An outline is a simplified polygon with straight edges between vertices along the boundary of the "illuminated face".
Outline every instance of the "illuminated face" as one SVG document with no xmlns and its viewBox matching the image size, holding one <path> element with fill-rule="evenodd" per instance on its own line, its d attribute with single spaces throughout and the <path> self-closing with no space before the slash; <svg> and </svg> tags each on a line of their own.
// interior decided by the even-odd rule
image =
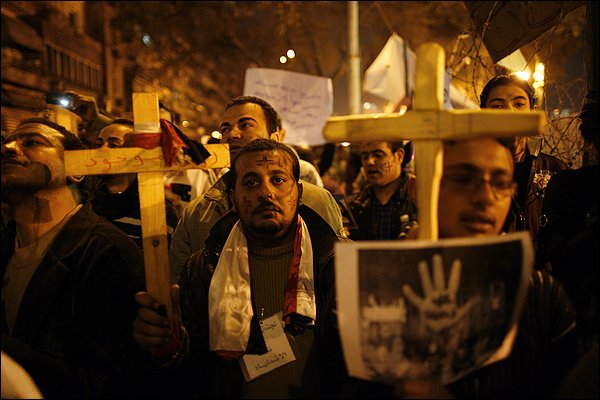
<svg viewBox="0 0 600 400">
<path fill-rule="evenodd" d="M 378 142 L 362 142 L 359 147 L 361 163 L 367 177 L 368 181 L 371 185 L 380 187 L 385 186 L 397 179 L 401 174 L 401 165 L 405 152 L 401 149 L 393 153 L 388 143 L 380 141 Z"/>
<path fill-rule="evenodd" d="M 537 106 L 531 104 L 526 91 L 517 85 L 509 84 L 507 85 L 500 85 L 493 88 L 490 92 L 486 101 L 485 108 L 498 109 L 503 109 L 513 111 L 522 111 L 537 110 Z M 514 140 L 514 146 L 515 158 L 520 161 L 524 153 L 526 145 L 526 137 L 520 137 L 516 136 Z"/>
<path fill-rule="evenodd" d="M 449 143 L 444 146 L 444 160 L 443 175 L 439 198 L 439 230 L 441 238 L 470 237 L 480 237 L 493 236 L 499 234 L 509 210 L 514 186 L 513 181 L 514 163 L 510 151 L 496 140 L 491 138 L 482 138 Z"/>
<path fill-rule="evenodd" d="M 287 153 L 283 153 L 279 151 L 261 151 L 245 154 L 239 157 L 236 162 L 237 171 L 239 171 L 232 195 L 234 202 L 233 210 L 239 214 L 246 235 L 262 238 L 278 238 L 285 234 L 296 216 L 301 187 L 293 176 L 292 161 Z"/>
<path fill-rule="evenodd" d="M 262 138 L 269 138 L 268 126 L 264 111 L 260 105 L 253 103 L 245 103 L 238 105 L 232 106 L 224 112 L 220 127 L 220 131 L 222 135 L 222 142 L 229 144 L 230 157 L 232 161 L 237 155 L 245 144 L 255 139 Z"/>
<path fill-rule="evenodd" d="M 128 147 L 131 141 L 131 136 L 133 133 L 133 128 L 130 126 L 122 124 L 112 124 L 105 127 L 100 133 L 97 139 L 96 144 L 98 148 L 115 148 Z"/>
<path fill-rule="evenodd" d="M 506 85 L 500 85 L 495 87 L 490 91 L 486 101 L 485 108 L 498 109 L 505 109 L 513 111 L 526 111 L 535 109 L 530 102 L 526 91 L 517 85 L 510 84 Z"/>
<path fill-rule="evenodd" d="M 66 184 L 66 180 L 64 164 L 64 148 L 63 143 L 64 137 L 62 133 L 46 125 L 38 123 L 28 123 L 19 127 L 7 137 L 5 142 L 2 146 L 1 171 L 1 178 L 3 195 L 12 193 L 17 194 L 33 194 L 42 189 L 58 187 Z"/>
</svg>

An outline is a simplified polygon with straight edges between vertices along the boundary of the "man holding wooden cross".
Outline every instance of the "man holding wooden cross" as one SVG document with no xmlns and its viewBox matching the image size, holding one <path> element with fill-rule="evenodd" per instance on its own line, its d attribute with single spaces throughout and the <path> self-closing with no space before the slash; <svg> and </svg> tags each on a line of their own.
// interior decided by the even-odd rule
<svg viewBox="0 0 600 400">
<path fill-rule="evenodd" d="M 131 341 L 131 326 L 136 313 L 135 292 L 144 287 L 143 262 L 141 252 L 134 242 L 112 224 L 94 213 L 78 191 L 84 177 L 70 175 L 65 171 L 64 154 L 68 151 L 82 149 L 83 145 L 77 137 L 58 124 L 38 118 L 23 121 L 2 145 L 1 171 L 2 201 L 9 206 L 11 219 L 2 233 L 2 348 L 28 371 L 46 398 L 130 397 L 135 394 L 133 386 L 139 366 L 134 363 L 139 351 Z"/>
<path fill-rule="evenodd" d="M 509 210 L 513 188 L 514 161 L 506 141 L 511 142 L 514 135 L 532 135 L 541 127 L 541 113 L 500 111 L 442 111 L 443 88 L 445 59 L 443 50 L 436 44 L 426 44 L 419 48 L 416 81 L 415 110 L 402 116 L 355 116 L 331 118 L 325 128 L 325 138 L 331 141 L 349 140 L 354 141 L 379 139 L 391 140 L 400 133 L 404 139 L 415 140 L 416 150 L 415 165 L 418 184 L 418 200 L 420 220 L 419 239 L 437 240 L 438 236 L 444 238 L 490 236 L 499 234 Z M 441 396 L 489 398 L 540 397 L 551 397 L 573 363 L 576 356 L 574 311 L 572 305 L 557 281 L 544 271 L 536 271 L 531 276 L 526 306 L 521 316 L 518 333 L 511 355 L 507 359 L 480 368 L 446 387 L 431 381 L 403 381 L 396 386 L 396 395 Z M 447 304 L 439 299 L 424 299 L 423 304 L 439 305 L 440 310 L 422 310 L 425 315 L 438 315 Z M 389 391 L 381 390 L 378 397 L 393 396 L 393 390 L 388 386 Z M 436 278 L 436 290 L 447 284 Z M 364 389 L 367 393 L 374 391 L 372 386 Z"/>
</svg>

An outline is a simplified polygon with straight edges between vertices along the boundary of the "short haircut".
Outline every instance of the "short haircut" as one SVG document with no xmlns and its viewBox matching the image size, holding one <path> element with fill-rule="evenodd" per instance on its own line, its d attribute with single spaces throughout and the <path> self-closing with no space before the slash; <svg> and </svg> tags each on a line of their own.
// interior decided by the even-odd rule
<svg viewBox="0 0 600 400">
<path fill-rule="evenodd" d="M 32 123 L 36 123 L 45 125 L 60 132 L 64 137 L 63 141 L 63 145 L 65 150 L 80 150 L 86 148 L 80 139 L 74 134 L 61 125 L 57 123 L 44 118 L 38 117 L 24 119 L 19 122 L 19 127 L 26 124 Z"/>
<path fill-rule="evenodd" d="M 403 149 L 404 149 L 404 146 L 402 141 L 385 141 L 389 146 L 392 152 L 392 153 L 396 153 L 398 150 Z"/>
<path fill-rule="evenodd" d="M 511 155 L 515 153 L 515 147 L 514 138 L 507 138 L 491 137 L 496 140 L 499 144 L 508 149 Z M 451 146 L 457 143 L 461 143 L 461 140 L 449 140 L 443 142 L 444 146 Z M 516 172 L 516 167 L 513 172 L 513 181 L 515 177 L 514 174 L 515 170 Z M 514 164 L 514 158 L 510 158 L 513 159 L 513 166 Z M 472 138 L 475 139 L 477 138 Z"/>
<path fill-rule="evenodd" d="M 270 139 L 255 139 L 244 146 L 239 153 L 231 163 L 232 183 L 235 184 L 238 174 L 237 165 L 237 161 L 242 155 L 265 151 L 281 151 L 286 153 L 292 163 L 292 170 L 294 178 L 298 183 L 300 176 L 300 171 L 299 160 L 291 148 L 284 144 Z"/>
<path fill-rule="evenodd" d="M 277 113 L 273 107 L 265 100 L 261 98 L 253 96 L 239 96 L 230 100 L 226 106 L 225 111 L 234 106 L 241 105 L 248 103 L 258 104 L 263 110 L 267 124 L 268 133 L 270 134 L 274 133 L 278 131 L 278 123 L 279 117 Z"/>
<path fill-rule="evenodd" d="M 514 73 L 509 75 L 498 75 L 489 80 L 481 92 L 480 101 L 480 108 L 486 108 L 486 104 L 491 90 L 499 86 L 513 85 L 519 87 L 525 91 L 529 99 L 530 106 L 531 110 L 537 103 L 537 99 L 533 87 L 525 80 L 524 80 Z"/>
</svg>

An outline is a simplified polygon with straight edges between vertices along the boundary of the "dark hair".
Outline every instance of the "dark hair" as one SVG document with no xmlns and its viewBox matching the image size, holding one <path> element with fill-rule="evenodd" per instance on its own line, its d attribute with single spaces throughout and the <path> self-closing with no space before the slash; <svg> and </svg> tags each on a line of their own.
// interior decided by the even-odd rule
<svg viewBox="0 0 600 400">
<path fill-rule="evenodd" d="M 238 175 L 237 164 L 236 166 L 237 161 L 242 155 L 252 153 L 266 151 L 274 151 L 278 150 L 287 153 L 292 163 L 292 169 L 293 175 L 296 181 L 299 181 L 300 175 L 299 159 L 295 154 L 291 148 L 284 144 L 270 139 L 261 139 L 263 138 L 253 140 L 244 146 L 231 163 L 232 184 L 235 184 Z"/>
<path fill-rule="evenodd" d="M 277 132 L 280 125 L 280 120 L 278 115 L 274 108 L 264 99 L 253 96 L 239 96 L 230 100 L 227 104 L 224 110 L 228 110 L 231 107 L 248 103 L 258 104 L 263 110 L 267 124 L 268 134 L 271 134 Z"/>
<path fill-rule="evenodd" d="M 65 150 L 79 150 L 87 148 L 78 137 L 74 134 L 61 125 L 57 123 L 44 118 L 38 117 L 34 117 L 21 120 L 18 125 L 19 127 L 26 124 L 32 123 L 36 123 L 45 125 L 60 132 L 64 137 L 63 141 L 63 145 Z"/>
<path fill-rule="evenodd" d="M 531 109 L 535 106 L 537 102 L 537 98 L 535 96 L 535 92 L 533 88 L 527 81 L 522 79 L 517 75 L 513 73 L 509 75 L 500 75 L 496 76 L 489 80 L 483 89 L 480 96 L 480 108 L 486 108 L 486 103 L 488 99 L 490 93 L 492 89 L 499 86 L 514 85 L 519 87 L 524 90 L 527 94 L 529 99 L 530 107 Z"/>
</svg>

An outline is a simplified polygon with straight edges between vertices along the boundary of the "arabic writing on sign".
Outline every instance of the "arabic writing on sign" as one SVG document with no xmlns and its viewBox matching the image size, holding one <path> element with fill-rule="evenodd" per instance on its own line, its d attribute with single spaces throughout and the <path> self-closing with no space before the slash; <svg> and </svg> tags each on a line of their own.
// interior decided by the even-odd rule
<svg viewBox="0 0 600 400">
<path fill-rule="evenodd" d="M 286 131 L 285 142 L 291 144 L 301 144 L 316 145 L 326 143 L 322 135 L 322 130 L 327 118 L 331 115 L 333 107 L 333 92 L 331 79 L 322 77 L 280 70 L 259 68 L 253 68 L 246 71 L 244 94 L 256 96 L 267 100 L 281 116 L 283 127 Z"/>
</svg>

